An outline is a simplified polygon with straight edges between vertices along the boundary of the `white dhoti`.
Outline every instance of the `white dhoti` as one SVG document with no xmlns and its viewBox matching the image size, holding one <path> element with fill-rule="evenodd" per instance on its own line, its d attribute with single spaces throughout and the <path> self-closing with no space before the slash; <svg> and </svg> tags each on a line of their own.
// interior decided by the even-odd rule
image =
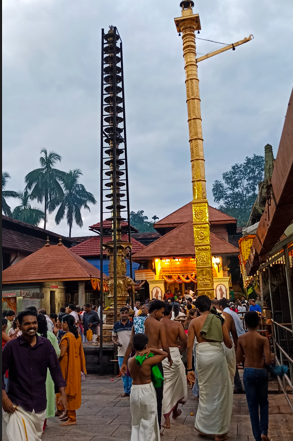
<svg viewBox="0 0 293 441">
<path fill-rule="evenodd" d="M 130 399 L 130 406 L 132 421 L 131 441 L 160 441 L 160 433 L 157 414 L 157 401 L 155 388 L 152 383 L 139 385 L 132 385 Z"/>
<path fill-rule="evenodd" d="M 211 435 L 223 435 L 229 431 L 233 405 L 233 389 L 224 352 L 224 349 L 221 343 L 211 342 L 197 343 L 196 350 L 196 364 L 199 387 L 199 402 L 195 422 L 195 429 L 204 434 Z"/>
<path fill-rule="evenodd" d="M 3 414 L 4 419 L 7 424 L 6 431 L 9 441 L 41 441 L 42 431 L 43 433 L 43 427 L 46 416 L 46 410 L 40 413 L 30 412 L 26 411 L 21 407 L 17 405 L 17 410 L 13 414 L 9 414 L 4 411 Z"/>
<path fill-rule="evenodd" d="M 227 364 L 230 377 L 232 384 L 233 388 L 234 386 L 234 379 L 236 371 L 236 356 L 234 342 L 231 349 L 227 348 L 223 342 L 222 344 L 224 349 L 224 353 L 226 357 Z"/>
<path fill-rule="evenodd" d="M 168 360 L 169 359 L 164 359 L 162 363 L 163 364 L 164 380 L 163 392 L 162 413 L 165 417 L 170 415 L 173 410 L 178 403 L 184 404 L 187 399 L 187 383 L 185 369 L 184 365 L 182 361 L 180 352 L 178 347 L 170 347 L 170 354 L 173 362 L 171 367 Z"/>
</svg>

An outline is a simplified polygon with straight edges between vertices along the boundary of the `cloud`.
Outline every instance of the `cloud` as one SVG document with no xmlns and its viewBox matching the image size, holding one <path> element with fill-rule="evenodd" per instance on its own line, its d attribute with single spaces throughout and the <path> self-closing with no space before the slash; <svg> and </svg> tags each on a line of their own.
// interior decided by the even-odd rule
<svg viewBox="0 0 293 441">
<path fill-rule="evenodd" d="M 41 148 L 56 151 L 62 156 L 61 170 L 80 168 L 84 174 L 80 181 L 99 199 L 100 73 L 101 27 L 117 26 L 123 42 L 131 210 L 143 209 L 150 218 L 155 214 L 161 218 L 191 200 L 192 194 L 182 42 L 176 32 L 173 18 L 180 15 L 179 0 L 142 1 L 116 0 L 105 2 L 90 0 L 5 0 L 3 6 L 3 170 L 10 173 L 9 189 L 20 190 L 24 188 L 24 176 L 31 170 L 37 167 Z M 292 84 L 292 58 L 287 55 L 291 53 L 293 7 L 291 0 L 283 0 L 281 5 L 274 1 L 233 0 L 206 2 L 202 0 L 196 2 L 194 11 L 200 14 L 202 30 L 198 37 L 231 43 L 253 34 L 256 39 L 240 47 L 199 63 L 199 71 L 208 198 L 213 205 L 212 183 L 234 164 L 253 154 L 263 154 L 264 144 L 272 143 L 276 155 Z M 84 213 L 84 228 L 74 226 L 73 235 L 88 235 L 88 226 L 99 220 L 99 203 Z M 197 39 L 198 54 L 204 54 L 220 46 Z M 67 235 L 68 229 L 65 220 L 57 227 L 51 215 L 48 228 Z"/>
</svg>

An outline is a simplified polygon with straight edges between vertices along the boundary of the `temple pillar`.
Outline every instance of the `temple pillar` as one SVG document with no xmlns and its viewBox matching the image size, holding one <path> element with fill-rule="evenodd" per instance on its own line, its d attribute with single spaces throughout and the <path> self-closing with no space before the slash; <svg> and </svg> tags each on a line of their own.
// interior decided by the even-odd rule
<svg viewBox="0 0 293 441">
<path fill-rule="evenodd" d="M 83 307 L 85 303 L 85 283 L 84 281 L 82 282 L 78 282 L 78 303 L 80 307 Z"/>
</svg>

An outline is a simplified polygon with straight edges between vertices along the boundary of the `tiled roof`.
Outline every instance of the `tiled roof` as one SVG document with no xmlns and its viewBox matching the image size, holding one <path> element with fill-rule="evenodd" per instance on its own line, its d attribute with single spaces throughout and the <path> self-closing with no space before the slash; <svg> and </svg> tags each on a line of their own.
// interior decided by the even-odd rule
<svg viewBox="0 0 293 441">
<path fill-rule="evenodd" d="M 92 237 L 96 237 L 93 235 L 88 235 L 90 236 L 86 236 L 72 237 L 70 238 L 71 242 L 76 245 L 85 241 L 92 238 Z"/>
<path fill-rule="evenodd" d="M 156 239 L 162 236 L 157 232 L 155 231 L 153 232 L 137 233 L 133 233 L 131 236 L 136 239 L 146 239 L 150 238 Z"/>
<path fill-rule="evenodd" d="M 95 231 L 99 231 L 100 229 L 100 222 L 97 223 L 89 227 L 89 229 Z M 103 224 L 103 228 L 106 229 L 110 229 L 112 226 L 112 222 L 110 221 L 104 221 Z M 121 228 L 122 226 L 123 230 L 127 230 L 125 229 L 128 228 L 128 223 L 124 221 L 121 222 Z M 138 232 L 138 229 L 137 229 L 131 225 L 130 225 L 132 233 L 133 232 Z"/>
<path fill-rule="evenodd" d="M 193 228 L 193 223 L 190 221 L 174 229 L 149 245 L 143 250 L 137 253 L 133 257 L 133 261 L 139 261 L 146 260 L 157 257 L 174 257 L 189 256 L 194 257 L 195 251 L 194 247 Z M 213 233 L 210 233 L 211 245 L 211 251 L 213 255 L 232 254 L 239 254 L 239 249 L 222 239 L 221 239 Z"/>
<path fill-rule="evenodd" d="M 69 238 L 60 235 L 51 231 L 28 224 L 11 218 L 6 216 L 2 215 L 2 228 L 5 229 L 22 233 L 32 237 L 38 238 L 46 241 L 48 235 L 51 242 L 58 243 L 60 236 L 63 242 L 65 246 L 71 246 L 71 242 Z"/>
<path fill-rule="evenodd" d="M 81 256 L 87 257 L 92 256 L 100 256 L 100 236 L 94 236 L 94 237 L 75 246 L 70 249 L 73 252 Z M 132 248 L 132 252 L 133 254 L 143 250 L 145 246 L 133 238 L 131 238 Z M 112 237 L 110 236 L 103 236 L 103 243 L 111 242 Z M 128 242 L 128 235 L 124 234 L 122 237 L 122 241 Z M 105 256 L 107 251 L 104 251 Z"/>
<path fill-rule="evenodd" d="M 32 253 L 36 251 L 44 246 L 46 242 L 44 239 L 37 238 L 33 236 L 16 231 L 10 230 L 11 229 L 2 228 L 2 249 L 22 251 L 28 253 Z"/>
<path fill-rule="evenodd" d="M 33 282 L 56 281 L 60 281 L 89 280 L 91 276 L 96 278 L 100 278 L 100 271 L 81 257 L 77 255 L 60 243 L 59 245 L 51 245 L 42 247 L 41 249 L 28 256 L 17 263 L 11 266 L 2 272 L 2 284 L 15 283 Z"/>
<path fill-rule="evenodd" d="M 184 206 L 154 224 L 154 228 L 157 229 L 161 228 L 174 227 L 184 223 L 188 221 L 192 221 L 192 203 L 190 202 Z M 209 219 L 211 224 L 218 224 L 237 223 L 236 219 L 228 215 L 213 207 L 209 206 Z"/>
</svg>

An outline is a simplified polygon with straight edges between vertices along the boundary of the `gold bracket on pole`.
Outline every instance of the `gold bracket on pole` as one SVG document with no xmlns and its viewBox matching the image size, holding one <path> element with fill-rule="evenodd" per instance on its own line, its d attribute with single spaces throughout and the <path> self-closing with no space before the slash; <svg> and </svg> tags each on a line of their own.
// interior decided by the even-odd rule
<svg viewBox="0 0 293 441">
<path fill-rule="evenodd" d="M 196 61 L 197 63 L 201 61 L 205 60 L 214 56 L 221 53 L 231 49 L 234 50 L 236 49 L 234 48 L 250 41 L 254 38 L 252 34 L 250 34 L 248 38 L 244 38 L 244 39 L 237 42 L 224 47 L 217 50 L 211 52 L 203 56 L 196 59 Z"/>
</svg>

